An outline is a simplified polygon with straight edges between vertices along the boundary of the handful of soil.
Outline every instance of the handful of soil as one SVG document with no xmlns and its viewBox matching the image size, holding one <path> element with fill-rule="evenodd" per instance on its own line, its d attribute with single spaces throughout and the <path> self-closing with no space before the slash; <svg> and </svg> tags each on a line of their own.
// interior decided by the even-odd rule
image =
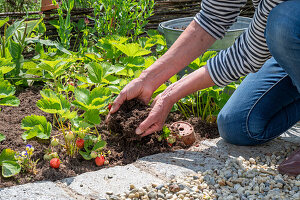
<svg viewBox="0 0 300 200">
<path fill-rule="evenodd" d="M 146 119 L 148 115 L 151 110 L 150 106 L 148 106 L 144 104 L 139 100 L 135 99 L 132 100 L 126 101 L 124 102 L 116 113 L 113 113 L 108 121 L 108 127 L 112 132 L 120 134 L 121 137 L 125 137 L 125 139 L 130 141 L 135 140 L 139 140 L 142 138 L 135 133 L 136 128 L 140 125 L 140 123 Z"/>
</svg>

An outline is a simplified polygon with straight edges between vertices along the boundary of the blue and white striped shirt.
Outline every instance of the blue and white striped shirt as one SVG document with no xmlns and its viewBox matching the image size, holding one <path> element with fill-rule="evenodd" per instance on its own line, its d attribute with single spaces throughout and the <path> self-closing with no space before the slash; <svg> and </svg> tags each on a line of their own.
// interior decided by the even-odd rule
<svg viewBox="0 0 300 200">
<path fill-rule="evenodd" d="M 253 4 L 256 10 L 253 19 L 248 28 L 235 42 L 232 46 L 225 50 L 220 51 L 218 55 L 210 59 L 207 63 L 209 74 L 216 85 L 220 86 L 224 86 L 239 79 L 239 77 L 245 76 L 249 73 L 258 71 L 262 66 L 271 56 L 271 55 L 268 49 L 264 35 L 268 16 L 271 10 L 284 0 L 253 0 Z M 201 10 L 194 18 L 197 23 L 216 39 L 222 39 L 224 36 L 226 31 L 235 21 L 240 12 L 240 8 L 246 4 L 247 0 L 202 0 Z"/>
</svg>

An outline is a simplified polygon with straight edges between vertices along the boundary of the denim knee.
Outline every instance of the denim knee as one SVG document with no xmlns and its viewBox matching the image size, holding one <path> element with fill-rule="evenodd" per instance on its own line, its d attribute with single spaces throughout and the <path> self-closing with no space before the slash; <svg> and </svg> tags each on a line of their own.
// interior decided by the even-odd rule
<svg viewBox="0 0 300 200">
<path fill-rule="evenodd" d="M 265 36 L 268 47 L 271 53 L 277 61 L 279 56 L 283 56 L 293 52 L 293 47 L 296 43 L 300 44 L 299 33 L 296 29 L 300 30 L 299 29 L 300 17 L 300 5 L 298 0 L 291 0 L 282 3 L 273 8 L 270 13 L 268 17 L 265 32 Z"/>
<path fill-rule="evenodd" d="M 227 111 L 226 109 L 222 109 L 218 116 L 217 121 L 219 133 L 222 138 L 227 142 L 233 144 L 243 146 L 250 146 L 260 144 L 261 142 L 257 140 L 250 137 L 249 136 L 246 129 L 246 120 L 242 117 L 237 116 L 236 113 L 229 111 L 231 110 Z"/>
</svg>

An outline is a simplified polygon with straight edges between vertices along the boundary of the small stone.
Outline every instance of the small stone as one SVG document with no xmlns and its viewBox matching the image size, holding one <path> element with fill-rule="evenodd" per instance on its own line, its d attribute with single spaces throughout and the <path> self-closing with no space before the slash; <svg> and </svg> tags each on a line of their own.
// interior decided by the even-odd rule
<svg viewBox="0 0 300 200">
<path fill-rule="evenodd" d="M 154 183 L 151 184 L 153 188 L 157 187 L 158 184 Z"/>
<path fill-rule="evenodd" d="M 169 190 L 174 193 L 178 192 L 179 190 L 180 192 L 180 187 L 176 184 L 172 184 L 169 186 Z"/>
<path fill-rule="evenodd" d="M 228 186 L 233 187 L 234 186 L 232 182 L 228 181 L 225 181 Z"/>
<path fill-rule="evenodd" d="M 300 187 L 300 179 L 299 181 L 295 181 L 295 186 Z"/>
<path fill-rule="evenodd" d="M 166 199 L 170 199 L 174 196 L 171 194 L 166 194 L 166 198 L 165 196 Z"/>
<path fill-rule="evenodd" d="M 249 161 L 250 163 L 255 165 L 256 163 L 255 159 L 253 158 L 249 158 Z"/>
<path fill-rule="evenodd" d="M 193 176 L 194 181 L 195 180 L 199 179 L 199 177 L 197 176 Z"/>
<path fill-rule="evenodd" d="M 299 200 L 300 198 L 300 192 L 297 193 L 292 196 L 293 199 L 298 199 Z"/>
<path fill-rule="evenodd" d="M 224 179 L 222 179 L 218 181 L 218 184 L 221 186 L 225 186 L 226 184 Z"/>
<path fill-rule="evenodd" d="M 130 190 L 136 189 L 134 188 L 136 187 L 132 184 L 130 184 Z"/>
<path fill-rule="evenodd" d="M 135 194 L 134 193 L 130 193 L 128 196 L 128 198 L 132 199 L 135 198 Z"/>
<path fill-rule="evenodd" d="M 147 194 L 150 199 L 152 198 L 156 199 L 154 198 L 157 198 L 157 193 L 155 191 L 151 191 Z"/>
<path fill-rule="evenodd" d="M 111 191 L 107 191 L 106 194 L 108 195 L 112 195 L 114 193 Z"/>
<path fill-rule="evenodd" d="M 155 189 L 160 190 L 165 186 L 162 184 L 157 186 L 156 185 Z"/>
<path fill-rule="evenodd" d="M 164 199 L 165 195 L 160 192 L 158 192 L 157 195 L 158 198 L 160 198 Z"/>
</svg>

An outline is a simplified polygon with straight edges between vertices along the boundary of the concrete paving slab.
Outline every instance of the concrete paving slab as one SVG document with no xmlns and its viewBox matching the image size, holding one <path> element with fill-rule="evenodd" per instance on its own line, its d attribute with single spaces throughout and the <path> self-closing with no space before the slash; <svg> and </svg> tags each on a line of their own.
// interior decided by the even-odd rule
<svg viewBox="0 0 300 200">
<path fill-rule="evenodd" d="M 214 169 L 218 167 L 223 167 L 224 163 L 201 152 L 194 152 L 181 150 L 167 153 L 162 153 L 142 158 L 133 164 L 139 168 L 143 168 L 146 170 L 155 174 L 161 178 L 167 180 L 173 179 L 175 177 L 180 177 L 189 174 L 197 173 L 199 171 L 203 171 L 211 169 Z"/>
<path fill-rule="evenodd" d="M 48 182 L 40 182 L 32 183 L 0 189 L 0 199 L 3 200 L 55 200 L 69 200 L 76 199 L 70 195 L 60 187 L 58 187 L 55 183 L 47 181 Z"/>
<path fill-rule="evenodd" d="M 82 195 L 91 199 L 105 199 L 106 193 L 109 192 L 116 194 L 125 192 L 129 190 L 129 185 L 132 184 L 139 188 L 153 183 L 161 184 L 165 182 L 163 180 L 144 171 L 131 164 L 124 166 L 119 166 L 108 168 L 102 169 L 98 171 L 85 173 L 73 178 L 68 178 L 61 181 L 64 184 L 71 190 L 78 194 Z"/>
</svg>

